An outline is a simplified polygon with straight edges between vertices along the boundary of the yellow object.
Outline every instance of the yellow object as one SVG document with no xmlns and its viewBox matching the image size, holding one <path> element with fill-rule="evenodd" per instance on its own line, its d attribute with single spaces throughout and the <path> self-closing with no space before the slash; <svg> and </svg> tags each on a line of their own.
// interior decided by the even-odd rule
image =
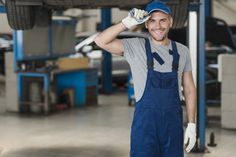
<svg viewBox="0 0 236 157">
<path fill-rule="evenodd" d="M 60 70 L 66 70 L 79 69 L 88 68 L 89 66 L 89 59 L 84 57 L 85 58 L 66 58 L 60 59 L 57 61 L 57 65 Z"/>
</svg>

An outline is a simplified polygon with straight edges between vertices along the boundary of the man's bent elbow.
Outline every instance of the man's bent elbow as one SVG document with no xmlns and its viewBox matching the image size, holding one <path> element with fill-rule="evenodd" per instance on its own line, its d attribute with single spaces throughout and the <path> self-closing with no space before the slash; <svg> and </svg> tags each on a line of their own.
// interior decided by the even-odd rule
<svg viewBox="0 0 236 157">
<path fill-rule="evenodd" d="M 101 40 L 99 36 L 99 35 L 95 38 L 94 42 L 100 47 L 103 48 L 104 46 L 104 44 L 102 44 Z"/>
</svg>

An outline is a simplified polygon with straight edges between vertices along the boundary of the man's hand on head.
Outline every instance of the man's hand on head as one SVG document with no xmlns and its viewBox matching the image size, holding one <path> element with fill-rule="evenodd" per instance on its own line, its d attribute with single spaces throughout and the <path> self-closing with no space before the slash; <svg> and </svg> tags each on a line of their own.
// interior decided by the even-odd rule
<svg viewBox="0 0 236 157">
<path fill-rule="evenodd" d="M 139 9 L 135 8 L 133 8 L 133 9 L 129 11 L 128 16 L 122 20 L 122 22 L 126 28 L 130 29 L 132 27 L 143 23 L 149 19 L 150 17 L 146 11 L 144 10 Z"/>
</svg>

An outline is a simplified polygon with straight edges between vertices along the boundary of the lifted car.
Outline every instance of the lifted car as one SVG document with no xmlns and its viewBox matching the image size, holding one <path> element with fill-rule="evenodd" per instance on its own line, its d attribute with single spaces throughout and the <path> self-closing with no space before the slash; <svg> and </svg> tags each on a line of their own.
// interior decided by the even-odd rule
<svg viewBox="0 0 236 157">
<path fill-rule="evenodd" d="M 97 8 L 106 8 L 117 7 L 121 9 L 130 9 L 135 7 L 138 8 L 142 8 L 152 0 L 5 0 L 0 0 L 5 5 L 8 21 L 11 28 L 17 30 L 25 30 L 30 29 L 34 27 L 34 25 L 45 26 L 50 25 L 53 10 L 64 10 L 70 8 L 78 8 L 82 9 Z M 175 20 L 174 23 L 174 27 L 182 27 L 185 23 L 188 16 L 188 6 L 189 2 L 194 0 L 161 0 L 167 3 L 172 10 L 173 16 Z"/>
</svg>

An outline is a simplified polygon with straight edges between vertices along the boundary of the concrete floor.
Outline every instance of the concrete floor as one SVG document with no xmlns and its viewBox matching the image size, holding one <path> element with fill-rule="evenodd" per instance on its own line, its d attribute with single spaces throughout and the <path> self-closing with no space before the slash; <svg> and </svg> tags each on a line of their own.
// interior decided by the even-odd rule
<svg viewBox="0 0 236 157">
<path fill-rule="evenodd" d="M 0 115 L 0 157 L 129 157 L 129 145 L 130 127 L 134 108 L 127 105 L 127 97 L 125 93 L 120 92 L 109 96 L 99 95 L 99 105 L 97 106 L 84 107 L 72 110 L 68 110 L 55 113 L 48 116 L 25 116 L 16 114 L 8 113 Z M 185 157 L 232 157 L 236 156 L 236 151 L 235 147 L 236 143 L 236 130 L 226 130 L 220 128 L 220 120 L 219 116 L 220 112 L 220 107 L 213 107 L 208 110 L 212 113 L 209 118 L 206 134 L 206 143 L 209 143 L 209 135 L 211 131 L 214 131 L 216 138 L 217 147 L 212 148 L 208 147 L 210 153 L 200 154 L 186 154 Z"/>
</svg>

